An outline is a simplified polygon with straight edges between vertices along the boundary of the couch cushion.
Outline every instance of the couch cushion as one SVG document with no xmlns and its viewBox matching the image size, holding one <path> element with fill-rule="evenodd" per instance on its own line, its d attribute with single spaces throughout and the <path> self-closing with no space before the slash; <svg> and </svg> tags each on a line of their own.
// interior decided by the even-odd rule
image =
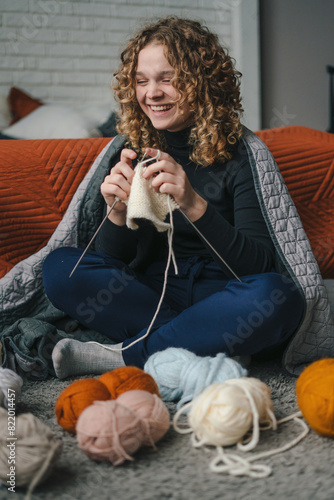
<svg viewBox="0 0 334 500">
<path fill-rule="evenodd" d="M 0 277 L 4 276 L 15 264 L 42 248 L 47 242 L 64 215 L 67 208 L 78 186 L 99 153 L 110 139 L 104 138 L 70 140 L 69 139 L 1 141 L 0 154 L 0 212 L 2 216 L 0 220 Z"/>
</svg>

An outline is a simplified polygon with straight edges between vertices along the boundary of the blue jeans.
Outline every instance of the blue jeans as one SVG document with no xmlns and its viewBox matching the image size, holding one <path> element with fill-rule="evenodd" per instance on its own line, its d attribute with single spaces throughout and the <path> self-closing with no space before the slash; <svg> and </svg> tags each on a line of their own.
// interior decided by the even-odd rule
<svg viewBox="0 0 334 500">
<path fill-rule="evenodd" d="M 179 347 L 187 349 L 200 356 L 214 356 L 219 352 L 224 352 L 230 356 L 257 354 L 273 348 L 285 342 L 296 330 L 302 319 L 304 311 L 304 301 L 299 291 L 290 279 L 274 272 L 241 277 L 242 283 L 235 279 L 228 280 L 217 264 L 198 257 L 193 257 L 178 262 L 179 274 L 175 275 L 174 270 L 170 268 L 165 296 L 150 335 L 122 352 L 125 364 L 143 367 L 148 357 L 154 353 L 170 347 Z M 83 250 L 65 247 L 57 249 L 46 258 L 43 268 L 43 276 L 46 293 L 53 304 L 83 325 L 104 334 L 114 342 L 122 342 L 124 347 L 145 334 L 156 310 L 161 294 L 164 277 L 165 262 L 155 262 L 143 273 L 135 272 L 121 261 L 102 254 L 88 252 L 70 279 L 70 273 Z"/>
</svg>

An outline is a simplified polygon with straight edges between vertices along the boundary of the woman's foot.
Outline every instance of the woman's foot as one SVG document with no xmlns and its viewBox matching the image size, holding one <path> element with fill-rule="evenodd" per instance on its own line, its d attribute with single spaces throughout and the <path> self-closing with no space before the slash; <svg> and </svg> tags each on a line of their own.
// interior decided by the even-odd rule
<svg viewBox="0 0 334 500">
<path fill-rule="evenodd" d="M 53 367 L 58 378 L 63 379 L 70 376 L 74 376 L 92 374 L 101 374 L 119 367 L 125 366 L 121 350 L 122 344 L 107 345 L 103 347 L 101 344 L 86 342 L 82 342 L 72 339 L 63 339 L 56 344 L 52 353 Z"/>
</svg>

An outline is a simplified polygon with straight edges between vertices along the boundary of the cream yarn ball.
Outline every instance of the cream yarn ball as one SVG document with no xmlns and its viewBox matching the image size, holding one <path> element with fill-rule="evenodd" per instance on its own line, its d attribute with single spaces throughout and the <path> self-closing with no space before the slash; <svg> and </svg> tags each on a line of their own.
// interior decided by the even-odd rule
<svg viewBox="0 0 334 500">
<path fill-rule="evenodd" d="M 192 401 L 177 413 L 174 418 L 174 425 L 180 433 L 193 432 L 194 446 L 208 445 L 219 446 L 229 446 L 237 444 L 240 449 L 247 451 L 255 447 L 259 438 L 260 426 L 275 427 L 276 421 L 273 410 L 273 406 L 270 396 L 270 390 L 267 385 L 255 378 L 247 377 L 242 377 L 237 379 L 231 379 L 223 383 L 212 384 Z M 177 420 L 186 407 L 189 407 L 188 421 L 190 428 L 185 431 L 177 425 Z M 246 444 L 242 444 L 243 438 L 253 428 L 252 437 Z"/>
</svg>

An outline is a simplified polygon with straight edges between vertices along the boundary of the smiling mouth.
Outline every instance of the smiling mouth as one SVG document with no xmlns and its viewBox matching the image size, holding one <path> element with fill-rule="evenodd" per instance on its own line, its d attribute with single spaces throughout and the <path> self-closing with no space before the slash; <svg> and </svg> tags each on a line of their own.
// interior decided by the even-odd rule
<svg viewBox="0 0 334 500">
<path fill-rule="evenodd" d="M 171 105 L 149 105 L 152 111 L 167 111 L 171 109 L 175 105 L 169 104 Z"/>
</svg>

